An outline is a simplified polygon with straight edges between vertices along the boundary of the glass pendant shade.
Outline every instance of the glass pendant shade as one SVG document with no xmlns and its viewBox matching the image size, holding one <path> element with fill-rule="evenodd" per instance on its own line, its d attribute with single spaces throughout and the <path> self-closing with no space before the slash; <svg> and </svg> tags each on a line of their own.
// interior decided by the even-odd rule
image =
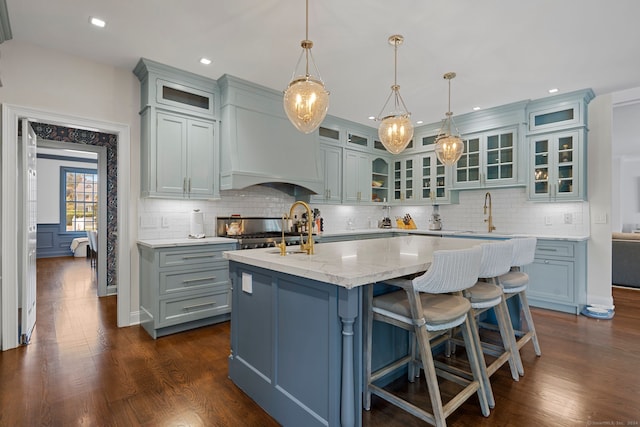
<svg viewBox="0 0 640 427">
<path fill-rule="evenodd" d="M 381 121 L 378 130 L 378 135 L 385 148 L 392 154 L 399 154 L 407 147 L 413 136 L 414 129 L 410 119 L 411 114 L 409 113 L 399 92 L 400 87 L 397 83 L 397 49 L 399 45 L 403 43 L 404 39 L 402 35 L 391 35 L 388 40 L 389 44 L 394 45 L 394 83 L 391 87 L 391 92 L 381 111 L 376 120 Z M 383 113 L 386 109 L 392 98 L 393 100 L 392 112 L 383 117 Z"/>
<path fill-rule="evenodd" d="M 435 152 L 439 161 L 447 166 L 452 166 L 459 160 L 463 153 L 464 149 L 464 142 L 460 137 L 451 133 L 452 125 L 455 130 L 455 126 L 453 123 L 453 114 L 451 111 L 451 80 L 456 77 L 456 73 L 452 72 L 444 73 L 444 79 L 448 80 L 449 91 L 448 104 L 448 111 L 442 125 L 435 142 Z"/>
<path fill-rule="evenodd" d="M 326 90 L 322 82 L 309 77 L 301 77 L 291 81 L 284 93 L 284 107 L 287 117 L 298 130 L 303 133 L 308 134 L 314 131 L 322 122 L 327 114 L 329 103 L 329 94 Z"/>
<path fill-rule="evenodd" d="M 435 141 L 435 150 L 438 160 L 445 165 L 450 166 L 456 163 L 460 158 L 464 150 L 464 143 L 460 137 L 449 135 L 444 135 Z"/>
<path fill-rule="evenodd" d="M 407 114 L 400 114 L 402 115 L 388 116 L 383 119 L 378 130 L 378 136 L 385 148 L 392 154 L 399 154 L 407 147 L 413 136 L 414 128 Z"/>
<path fill-rule="evenodd" d="M 329 93 L 326 89 L 312 55 L 311 50 L 313 43 L 308 37 L 309 5 L 309 0 L 306 0 L 306 22 L 305 33 L 306 37 L 301 43 L 302 51 L 293 73 L 292 79 L 284 93 L 283 104 L 286 115 L 295 128 L 305 134 L 311 133 L 317 129 L 324 119 L 327 113 L 329 104 Z M 295 74 L 304 56 L 305 62 L 305 73 Z M 313 66 L 318 77 L 314 77 L 310 74 L 309 67 L 310 61 Z"/>
</svg>

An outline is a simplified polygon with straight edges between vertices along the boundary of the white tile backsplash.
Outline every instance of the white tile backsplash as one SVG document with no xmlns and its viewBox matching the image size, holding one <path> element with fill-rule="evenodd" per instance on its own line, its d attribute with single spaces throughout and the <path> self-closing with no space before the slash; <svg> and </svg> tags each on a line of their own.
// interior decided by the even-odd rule
<svg viewBox="0 0 640 427">
<path fill-rule="evenodd" d="M 221 191 L 221 200 L 207 201 L 148 199 L 140 199 L 139 206 L 140 219 L 138 230 L 138 239 L 168 238 L 185 238 L 189 232 L 189 218 L 193 208 L 204 212 L 206 236 L 215 236 L 215 220 L 217 216 L 228 216 L 232 214 L 240 214 L 244 216 L 268 216 L 279 217 L 288 210 L 296 198 L 275 188 L 264 186 L 253 186 L 243 190 Z M 531 202 L 527 200 L 526 188 L 491 189 L 493 221 L 498 233 L 529 233 L 538 235 L 581 236 L 589 234 L 589 206 L 587 202 L 558 203 Z M 463 230 L 483 232 L 487 229 L 483 209 L 486 190 L 466 190 L 459 193 L 459 204 L 439 206 L 444 230 Z M 311 205 L 320 210 L 325 223 L 325 231 L 336 232 L 348 229 L 349 218 L 353 220 L 353 228 L 363 230 L 376 226 L 378 220 L 384 216 L 385 212 L 382 204 L 373 206 L 333 205 Z M 419 228 L 428 229 L 432 206 L 405 206 L 391 207 L 392 222 L 395 226 L 395 217 L 410 214 Z M 565 214 L 571 214 L 571 224 L 565 224 Z"/>
</svg>

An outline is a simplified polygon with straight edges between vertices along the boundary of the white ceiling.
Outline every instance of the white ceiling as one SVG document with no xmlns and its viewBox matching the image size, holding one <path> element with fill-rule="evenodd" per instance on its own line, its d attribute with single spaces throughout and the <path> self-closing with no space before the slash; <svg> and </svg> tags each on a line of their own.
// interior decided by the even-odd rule
<svg viewBox="0 0 640 427">
<path fill-rule="evenodd" d="M 640 86 L 640 0 L 390 0 L 309 0 L 309 38 L 314 42 L 313 53 L 322 77 L 331 93 L 329 114 L 375 126 L 367 117 L 378 114 L 389 94 L 394 75 L 393 48 L 386 39 L 394 33 L 406 37 L 398 52 L 398 81 L 402 95 L 414 121 L 435 122 L 443 118 L 447 107 L 447 82 L 441 77 L 445 72 L 454 71 L 459 75 L 452 83 L 452 109 L 455 115 L 469 112 L 475 106 L 486 108 L 512 102 L 549 96 L 547 90 L 556 86 L 562 93 L 591 87 L 597 95 Z M 215 79 L 226 73 L 278 90 L 286 88 L 301 50 L 300 43 L 305 34 L 305 0 L 55 0 L 6 0 L 14 39 L 28 42 L 131 70 L 141 56 Z M 107 27 L 101 30 L 88 24 L 89 16 L 97 16 L 107 21 Z M 204 55 L 214 62 L 206 67 L 197 61 Z"/>
</svg>

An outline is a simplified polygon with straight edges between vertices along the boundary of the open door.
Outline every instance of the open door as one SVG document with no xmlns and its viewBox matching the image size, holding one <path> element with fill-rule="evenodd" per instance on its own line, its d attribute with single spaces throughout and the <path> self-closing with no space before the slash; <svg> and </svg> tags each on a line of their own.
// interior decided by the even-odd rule
<svg viewBox="0 0 640 427">
<path fill-rule="evenodd" d="M 21 159 L 19 163 L 19 195 L 20 201 L 19 205 L 23 211 L 19 216 L 19 231 L 18 235 L 19 247 L 19 299 L 21 311 L 19 333 L 20 343 L 28 345 L 36 322 L 36 257 L 37 235 L 37 201 L 36 136 L 28 120 L 23 118 L 21 122 L 21 142 L 19 152 Z"/>
</svg>

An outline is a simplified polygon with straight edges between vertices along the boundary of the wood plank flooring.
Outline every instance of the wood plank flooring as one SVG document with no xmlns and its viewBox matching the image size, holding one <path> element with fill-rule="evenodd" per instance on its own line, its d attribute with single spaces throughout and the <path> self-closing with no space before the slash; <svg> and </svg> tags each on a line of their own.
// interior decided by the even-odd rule
<svg viewBox="0 0 640 427">
<path fill-rule="evenodd" d="M 138 326 L 116 328 L 116 297 L 98 298 L 89 261 L 75 258 L 38 259 L 38 322 L 30 345 L 0 353 L 0 426 L 239 426 L 258 427 L 279 425 L 227 378 L 227 359 L 229 352 L 229 324 L 225 323 L 153 340 Z M 526 375 L 515 383 L 505 365 L 491 378 L 497 405 L 488 418 L 482 417 L 474 397 L 447 419 L 449 426 L 553 426 L 640 425 L 640 290 L 614 288 L 616 314 L 613 320 L 599 320 L 538 309 L 532 309 L 543 352 L 542 358 L 536 357 L 530 343 L 523 348 L 522 355 Z M 426 426 L 423 422 L 374 397 L 372 411 L 362 413 L 365 427 Z M 393 386 L 403 389 L 418 402 L 427 400 L 420 381 L 410 385 L 401 380 Z"/>
</svg>

